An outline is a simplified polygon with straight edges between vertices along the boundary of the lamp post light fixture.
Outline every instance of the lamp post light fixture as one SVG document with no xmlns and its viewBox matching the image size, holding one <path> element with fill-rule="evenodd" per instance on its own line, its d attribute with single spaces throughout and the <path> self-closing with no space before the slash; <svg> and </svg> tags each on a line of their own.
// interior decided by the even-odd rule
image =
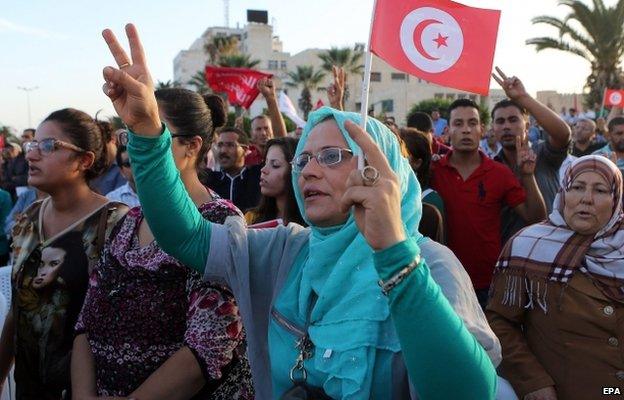
<svg viewBox="0 0 624 400">
<path fill-rule="evenodd" d="M 18 86 L 16 89 L 21 90 L 26 92 L 27 100 L 28 123 L 28 128 L 32 128 L 31 121 L 31 116 L 30 97 L 30 92 L 31 92 L 38 89 L 39 88 L 38 86 L 30 87 L 26 87 Z"/>
</svg>

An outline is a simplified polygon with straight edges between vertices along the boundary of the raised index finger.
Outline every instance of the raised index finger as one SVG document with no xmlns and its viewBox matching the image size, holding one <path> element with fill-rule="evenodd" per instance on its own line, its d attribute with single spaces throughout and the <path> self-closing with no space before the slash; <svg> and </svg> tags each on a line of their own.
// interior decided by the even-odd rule
<svg viewBox="0 0 624 400">
<path fill-rule="evenodd" d="M 125 64 L 129 64 L 130 60 L 125 51 L 121 46 L 113 32 L 109 29 L 105 29 L 102 33 L 102 35 L 106 42 L 118 66 L 121 66 Z"/>
<path fill-rule="evenodd" d="M 348 132 L 351 138 L 358 144 L 366 158 L 368 164 L 376 168 L 382 176 L 388 177 L 393 174 L 386 157 L 379 147 L 363 129 L 352 121 L 347 120 L 345 123 L 345 128 Z"/>
<path fill-rule="evenodd" d="M 126 34 L 128 38 L 132 59 L 132 64 L 139 64 L 143 66 L 146 66 L 145 55 L 144 50 L 141 42 L 136 27 L 130 23 L 126 25 Z"/>
</svg>

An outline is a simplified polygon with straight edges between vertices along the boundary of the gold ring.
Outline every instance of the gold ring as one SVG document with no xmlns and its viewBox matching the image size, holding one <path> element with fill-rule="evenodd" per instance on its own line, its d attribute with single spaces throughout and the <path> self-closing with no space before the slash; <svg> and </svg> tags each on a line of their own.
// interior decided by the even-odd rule
<svg viewBox="0 0 624 400">
<path fill-rule="evenodd" d="M 361 175 L 365 186 L 374 186 L 377 182 L 379 179 L 380 175 L 379 171 L 375 168 L 371 166 L 365 166 L 361 171 Z"/>
</svg>

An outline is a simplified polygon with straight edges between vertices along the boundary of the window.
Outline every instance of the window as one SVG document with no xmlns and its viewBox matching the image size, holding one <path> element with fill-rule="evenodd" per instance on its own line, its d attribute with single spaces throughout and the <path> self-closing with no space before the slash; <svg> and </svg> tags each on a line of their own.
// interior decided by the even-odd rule
<svg viewBox="0 0 624 400">
<path fill-rule="evenodd" d="M 362 106 L 361 102 L 356 102 L 355 105 L 355 109 L 359 112 L 361 110 L 361 106 Z"/>
<path fill-rule="evenodd" d="M 467 95 L 465 94 L 458 94 L 457 97 L 459 99 L 463 99 L 467 98 Z"/>
<path fill-rule="evenodd" d="M 446 99 L 453 100 L 455 99 L 455 94 L 446 94 Z"/>
<path fill-rule="evenodd" d="M 280 69 L 282 70 L 286 70 L 287 68 L 287 61 L 283 60 L 280 63 Z"/>
<path fill-rule="evenodd" d="M 384 100 L 381 102 L 382 108 L 382 112 L 392 112 L 394 111 L 393 104 L 393 100 L 391 99 L 387 99 L 389 100 Z"/>
<path fill-rule="evenodd" d="M 443 99 L 444 97 L 443 93 L 435 93 L 434 96 L 435 99 Z"/>
<path fill-rule="evenodd" d="M 475 102 L 477 101 L 477 95 L 469 95 L 469 99 Z"/>
<path fill-rule="evenodd" d="M 381 82 L 381 73 L 379 72 L 371 72 L 370 82 Z"/>
<path fill-rule="evenodd" d="M 271 70 L 277 70 L 278 68 L 278 61 L 276 60 L 268 60 L 268 69 Z"/>
<path fill-rule="evenodd" d="M 391 79 L 394 80 L 406 80 L 406 74 L 404 73 L 392 73 L 391 75 Z"/>
</svg>

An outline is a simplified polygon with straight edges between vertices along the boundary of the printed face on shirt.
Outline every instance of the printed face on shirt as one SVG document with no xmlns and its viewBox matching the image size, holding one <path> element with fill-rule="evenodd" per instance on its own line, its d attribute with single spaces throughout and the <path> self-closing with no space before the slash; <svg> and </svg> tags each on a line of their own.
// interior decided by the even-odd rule
<svg viewBox="0 0 624 400">
<path fill-rule="evenodd" d="M 329 227 L 342 224 L 347 220 L 348 214 L 340 211 L 340 203 L 346 188 L 347 179 L 351 171 L 357 167 L 355 157 L 345 153 L 341 162 L 332 166 L 321 166 L 315 158 L 311 158 L 298 175 L 298 186 L 304 200 L 305 215 L 312 224 L 319 227 Z M 315 157 L 321 150 L 334 147 L 341 148 L 349 148 L 335 120 L 330 119 L 316 125 L 310 133 L 302 153 L 307 153 Z"/>
<path fill-rule="evenodd" d="M 451 145 L 454 151 L 463 152 L 474 152 L 478 151 L 482 133 L 482 126 L 480 122 L 479 111 L 473 107 L 459 107 L 452 110 L 450 115 L 449 132 Z"/>
<path fill-rule="evenodd" d="M 224 131 L 219 134 L 216 145 L 217 151 L 217 159 L 223 170 L 227 170 L 235 167 L 244 164 L 245 149 L 238 141 L 238 134 L 234 132 L 230 132 Z"/>
<path fill-rule="evenodd" d="M 273 145 L 268 149 L 265 161 L 265 164 L 261 170 L 260 189 L 263 196 L 270 197 L 278 197 L 287 194 L 286 185 L 290 183 L 290 165 L 286 159 L 281 146 L 277 145 Z"/>
<path fill-rule="evenodd" d="M 257 118 L 252 121 L 251 126 L 251 141 L 256 145 L 262 148 L 265 146 L 267 141 L 273 138 L 273 134 L 272 129 L 271 122 L 269 118 L 263 117 L 265 118 Z"/>
<path fill-rule="evenodd" d="M 33 280 L 32 287 L 38 289 L 46 286 L 54 282 L 58 276 L 61 267 L 65 259 L 66 253 L 64 249 L 55 247 L 46 247 L 42 249 L 41 256 L 41 260 L 37 275 Z"/>
<path fill-rule="evenodd" d="M 609 132 L 609 141 L 611 146 L 614 151 L 620 152 L 624 152 L 624 125 L 615 125 Z"/>
<path fill-rule="evenodd" d="M 564 198 L 565 201 L 563 213 L 564 219 L 570 228 L 576 232 L 586 235 L 591 235 L 595 234 L 603 228 L 608 222 L 612 215 L 614 204 L 612 188 L 601 175 L 595 172 L 590 171 L 579 174 L 565 193 Z"/>
<path fill-rule="evenodd" d="M 497 138 L 503 147 L 512 150 L 516 148 L 516 137 L 520 137 L 523 142 L 526 140 L 527 122 L 520 109 L 514 106 L 498 108 L 495 112 L 493 118 L 492 126 Z"/>
</svg>

